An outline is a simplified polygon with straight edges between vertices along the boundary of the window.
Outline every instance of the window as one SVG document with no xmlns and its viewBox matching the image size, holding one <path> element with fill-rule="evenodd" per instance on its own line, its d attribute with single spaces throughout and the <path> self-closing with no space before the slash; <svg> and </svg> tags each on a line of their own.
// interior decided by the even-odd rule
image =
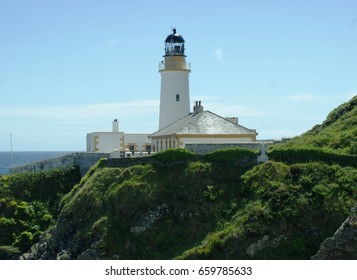
<svg viewBox="0 0 357 280">
<path fill-rule="evenodd" d="M 133 144 L 129 144 L 129 148 L 130 152 L 134 152 L 135 150 L 135 145 Z"/>
<path fill-rule="evenodd" d="M 146 144 L 146 151 L 150 153 L 152 149 L 151 145 Z"/>
<path fill-rule="evenodd" d="M 180 95 L 178 94 L 176 94 L 176 101 L 180 101 Z"/>
</svg>

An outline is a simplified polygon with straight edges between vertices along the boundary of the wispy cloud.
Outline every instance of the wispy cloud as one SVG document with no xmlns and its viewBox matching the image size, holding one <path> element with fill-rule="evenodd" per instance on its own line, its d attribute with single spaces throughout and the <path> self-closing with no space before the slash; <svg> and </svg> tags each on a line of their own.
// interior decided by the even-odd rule
<svg viewBox="0 0 357 280">
<path fill-rule="evenodd" d="M 227 103 L 216 101 L 210 102 L 212 101 L 207 101 L 209 102 L 203 102 L 202 104 L 205 110 L 208 110 L 213 112 L 224 117 L 258 117 L 266 115 L 268 115 L 268 113 L 254 106 L 239 105 Z"/>
<path fill-rule="evenodd" d="M 12 117 L 21 118 L 40 118 L 45 120 L 49 119 L 54 120 L 87 120 L 113 118 L 117 118 L 118 116 L 139 115 L 158 112 L 159 106 L 159 100 L 137 100 L 119 103 L 101 103 L 95 104 L 73 105 L 44 106 L 28 105 L 20 105 L 0 106 L 0 119 L 5 120 Z"/>
<path fill-rule="evenodd" d="M 350 23 L 350 27 L 353 28 L 357 25 L 357 15 L 356 17 L 352 19 Z"/>
<path fill-rule="evenodd" d="M 278 129 L 262 129 L 258 131 L 259 133 L 259 139 L 279 139 L 288 137 L 292 137 L 297 136 L 303 133 L 304 131 L 305 130 L 300 131 L 294 130 L 292 130 L 288 128 L 282 128 Z"/>
<path fill-rule="evenodd" d="M 298 94 L 290 95 L 286 98 L 290 101 L 293 102 L 314 102 L 322 98 L 320 97 L 322 96 L 312 94 L 304 93 L 302 94 Z"/>
<path fill-rule="evenodd" d="M 224 62 L 223 52 L 221 48 L 216 48 L 215 50 L 215 54 L 216 58 L 219 63 L 223 64 L 225 61 Z"/>
<path fill-rule="evenodd" d="M 241 117 L 239 116 L 245 117 L 247 116 L 252 117 L 256 117 L 269 115 L 272 114 L 255 106 L 243 105 L 239 105 L 231 103 L 222 102 L 221 97 L 219 96 L 194 96 L 191 98 L 192 106 L 195 101 L 202 101 L 202 105 L 204 108 L 204 110 L 208 110 L 224 117 L 232 117 L 236 116 Z"/>
<path fill-rule="evenodd" d="M 315 103 L 323 101 L 329 101 L 335 100 L 339 102 L 345 102 L 357 95 L 357 90 L 354 90 L 339 94 L 312 94 L 306 93 L 289 95 L 285 98 L 283 99 L 296 103 L 304 102 L 307 103 Z"/>
<path fill-rule="evenodd" d="M 192 96 L 191 98 L 191 102 L 200 101 L 208 102 L 212 102 L 214 101 L 216 102 L 220 100 L 220 97 L 218 96 L 209 96 L 201 95 L 199 96 Z"/>
<path fill-rule="evenodd" d="M 353 91 L 349 91 L 347 94 L 348 101 L 349 100 L 353 98 L 353 97 L 357 95 L 357 90 L 351 90 Z"/>
<path fill-rule="evenodd" d="M 113 39 L 109 39 L 101 42 L 100 45 L 105 46 L 113 46 L 118 45 L 120 44 L 120 40 L 117 38 L 111 38 Z"/>
</svg>

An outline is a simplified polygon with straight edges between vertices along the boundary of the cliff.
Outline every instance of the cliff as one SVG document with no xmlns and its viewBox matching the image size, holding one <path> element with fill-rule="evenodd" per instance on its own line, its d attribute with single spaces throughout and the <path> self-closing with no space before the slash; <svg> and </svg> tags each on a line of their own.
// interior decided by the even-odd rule
<svg viewBox="0 0 357 280">
<path fill-rule="evenodd" d="M 70 169 L 63 171 L 58 170 L 16 174 L 0 177 L 0 214 L 0 258 L 15 259 L 21 255 L 21 259 L 312 259 L 356 259 L 356 222 L 355 208 L 350 212 L 357 202 L 357 168 L 353 163 L 356 128 L 356 97 L 332 112 L 324 123 L 290 142 L 271 148 L 275 150 L 283 149 L 289 160 L 273 160 L 260 164 L 256 162 L 257 152 L 245 149 L 227 149 L 199 155 L 180 149 L 174 149 L 159 153 L 147 159 L 102 159 L 79 180 L 78 170 Z"/>
<path fill-rule="evenodd" d="M 351 211 L 350 215 L 333 236 L 326 239 L 321 245 L 319 250 L 316 255 L 313 256 L 312 259 L 319 260 L 332 260 L 346 259 L 357 260 L 357 204 Z"/>
<path fill-rule="evenodd" d="M 259 165 L 253 164 L 244 157 L 234 162 L 224 161 L 222 156 L 215 155 L 211 157 L 180 160 L 173 150 L 162 154 L 162 159 L 141 165 L 138 164 L 126 167 L 115 167 L 113 163 L 107 160 L 100 161 L 75 188 L 63 198 L 60 207 L 61 211 L 56 225 L 40 238 L 40 242 L 31 248 L 30 253 L 23 255 L 24 259 L 223 259 L 308 259 L 315 254 L 324 240 L 332 235 L 346 218 L 357 197 L 355 191 L 357 172 L 355 168 L 319 163 L 306 163 L 289 165 L 277 162 L 269 162 Z M 227 160 L 232 150 L 218 151 L 225 154 Z"/>
</svg>

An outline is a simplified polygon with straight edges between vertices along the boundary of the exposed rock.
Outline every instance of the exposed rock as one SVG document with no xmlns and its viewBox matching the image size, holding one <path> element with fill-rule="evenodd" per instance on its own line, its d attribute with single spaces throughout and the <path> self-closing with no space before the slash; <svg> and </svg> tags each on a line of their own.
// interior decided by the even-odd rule
<svg viewBox="0 0 357 280">
<path fill-rule="evenodd" d="M 136 234 L 134 235 L 138 235 L 142 233 L 148 229 L 145 227 L 139 226 L 134 227 L 130 228 L 130 232 Z"/>
<path fill-rule="evenodd" d="M 350 259 L 357 260 L 357 204 L 351 211 L 350 215 L 337 231 L 335 232 L 334 236 L 326 239 L 321 245 L 319 250 L 316 255 L 311 258 L 316 260 L 331 259 Z"/>
<path fill-rule="evenodd" d="M 268 235 L 264 235 L 263 238 L 257 241 L 250 244 L 246 250 L 246 254 L 250 257 L 254 257 L 254 255 L 260 251 L 261 251 L 268 247 L 271 248 L 275 248 L 279 246 L 281 242 L 287 238 L 285 235 L 281 235 L 277 237 L 270 240 Z"/>
<path fill-rule="evenodd" d="M 39 259 L 43 260 L 50 259 L 49 254 L 49 250 L 48 241 L 50 240 L 51 236 L 51 230 L 47 232 L 40 236 L 40 238 L 39 242 L 33 245 L 28 253 L 23 254 L 20 258 L 20 259 L 25 260 L 39 260 Z"/>
<path fill-rule="evenodd" d="M 33 245 L 28 253 L 23 254 L 19 259 L 28 260 L 58 260 L 81 259 L 99 259 L 98 247 L 106 233 L 99 230 L 93 234 L 88 238 L 89 245 L 76 235 L 76 227 L 71 222 L 64 219 L 59 219 L 56 226 L 55 226 L 41 236 L 39 242 Z M 104 219 L 102 223 L 106 222 Z"/>
<path fill-rule="evenodd" d="M 265 235 L 264 234 L 263 238 L 249 245 L 246 251 L 247 255 L 250 255 L 248 256 L 253 257 L 256 253 L 266 247 L 265 246 L 265 245 L 269 239 L 269 236 Z"/>
<path fill-rule="evenodd" d="M 136 234 L 134 235 L 138 235 L 142 233 L 153 226 L 155 222 L 165 215 L 169 212 L 168 206 L 164 203 L 161 205 L 157 206 L 157 208 L 153 210 L 150 210 L 149 213 L 144 216 L 141 220 L 138 225 L 130 228 L 130 232 Z"/>
<path fill-rule="evenodd" d="M 65 250 L 63 250 L 59 252 L 56 257 L 57 260 L 69 260 L 71 259 L 70 254 Z"/>
</svg>

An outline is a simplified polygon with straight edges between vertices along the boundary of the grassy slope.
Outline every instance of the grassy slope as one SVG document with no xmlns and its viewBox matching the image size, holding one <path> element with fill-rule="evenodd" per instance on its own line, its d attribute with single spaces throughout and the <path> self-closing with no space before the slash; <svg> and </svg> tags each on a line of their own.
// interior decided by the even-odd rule
<svg viewBox="0 0 357 280">
<path fill-rule="evenodd" d="M 165 258 L 231 258 L 306 259 L 316 252 L 322 240 L 331 235 L 346 217 L 350 207 L 357 202 L 356 194 L 357 176 L 355 168 L 313 162 L 288 165 L 280 162 L 270 162 L 257 166 L 245 173 L 233 164 L 229 165 L 196 161 L 196 162 L 172 164 L 168 167 L 157 165 L 134 166 L 127 168 L 98 168 L 90 178 L 73 194 L 61 213 L 69 221 L 77 221 L 76 213 L 90 213 L 84 228 L 78 225 L 79 239 L 97 232 L 104 236 L 101 244 L 102 256 L 106 258 L 154 259 Z M 284 145 L 290 147 L 321 147 L 345 153 L 355 154 L 356 118 L 356 97 L 349 102 L 340 106 L 331 113 L 323 124 L 315 127 L 303 135 Z"/>
<path fill-rule="evenodd" d="M 321 125 L 316 125 L 310 130 L 298 137 L 296 137 L 286 143 L 282 144 L 283 147 L 322 147 L 343 153 L 357 155 L 357 95 L 348 102 L 341 105 L 332 111 Z"/>
<path fill-rule="evenodd" d="M 241 168 L 220 163 L 207 162 L 201 160 L 172 163 L 168 166 L 153 163 L 122 168 L 98 167 L 70 194 L 63 201 L 63 209 L 60 216 L 61 226 L 65 224 L 64 233 L 73 232 L 76 236 L 67 236 L 69 243 L 82 244 L 75 246 L 76 250 L 71 252 L 74 257 L 91 247 L 94 242 L 100 241 L 97 248 L 101 258 L 116 259 L 247 259 L 251 258 L 264 259 L 306 259 L 311 257 L 317 250 L 321 242 L 335 231 L 348 214 L 349 209 L 357 200 L 356 187 L 357 169 L 350 167 L 313 163 L 288 165 L 276 162 L 269 162 L 258 166 Z M 267 237 L 265 245 L 254 253 L 247 253 L 252 244 Z"/>
<path fill-rule="evenodd" d="M 103 238 L 100 250 L 103 258 L 140 259 L 169 259 L 173 258 L 199 243 L 205 238 L 208 233 L 220 228 L 227 219 L 244 199 L 240 176 L 252 166 L 247 166 L 242 168 L 218 166 L 208 162 L 196 161 L 183 162 L 179 161 L 170 165 L 155 164 L 137 165 L 125 168 L 118 168 L 98 167 L 89 178 L 84 179 L 78 188 L 64 199 L 63 208 L 60 219 L 67 221 L 71 227 L 76 229 L 76 242 L 84 245 L 77 253 L 90 247 L 91 243 L 90 239 L 98 237 Z"/>
<path fill-rule="evenodd" d="M 63 195 L 71 190 L 74 184 L 78 183 L 80 179 L 80 175 L 78 170 L 74 168 L 66 169 L 55 169 L 51 171 L 44 171 L 33 173 L 23 173 L 0 176 L 0 259 L 9 258 L 14 258 L 22 252 L 26 252 L 34 243 L 38 241 L 39 236 L 50 226 L 54 224 L 58 216 L 58 205 Z"/>
</svg>

